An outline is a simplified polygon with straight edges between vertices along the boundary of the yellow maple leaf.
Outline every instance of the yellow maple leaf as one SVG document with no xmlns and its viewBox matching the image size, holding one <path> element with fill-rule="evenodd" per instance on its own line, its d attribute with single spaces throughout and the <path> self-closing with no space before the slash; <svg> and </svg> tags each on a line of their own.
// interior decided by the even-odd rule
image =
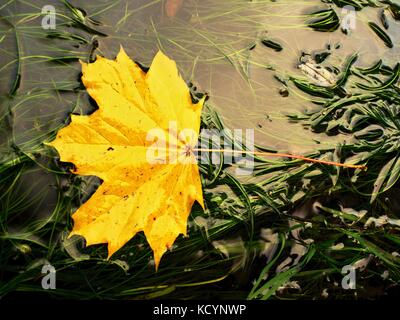
<svg viewBox="0 0 400 320">
<path fill-rule="evenodd" d="M 187 221 L 192 205 L 196 201 L 204 208 L 202 190 L 198 167 L 192 151 L 197 142 L 200 126 L 200 117 L 204 99 L 193 105 L 187 86 L 179 74 L 175 62 L 166 57 L 161 51 L 157 53 L 147 73 L 128 57 L 122 47 L 115 61 L 100 57 L 93 63 L 88 64 L 82 63 L 82 80 L 90 96 L 97 102 L 99 109 L 89 116 L 72 115 L 70 124 L 58 132 L 56 138 L 49 144 L 57 149 L 61 161 L 73 163 L 77 169 L 73 172 L 82 175 L 93 175 L 103 179 L 102 183 L 92 197 L 73 214 L 74 226 L 69 236 L 80 235 L 84 237 L 87 245 L 108 243 L 108 258 L 119 249 L 137 233 L 143 231 L 154 254 L 156 269 L 162 256 L 180 234 L 186 235 Z M 162 149 L 154 152 L 155 157 L 149 158 L 150 151 L 155 142 L 149 139 L 149 132 L 161 132 L 165 134 L 157 136 L 157 143 L 166 146 L 163 161 L 156 157 L 163 154 Z M 185 131 L 193 133 L 186 135 L 177 134 Z M 171 122 L 176 127 L 171 131 Z"/>
</svg>

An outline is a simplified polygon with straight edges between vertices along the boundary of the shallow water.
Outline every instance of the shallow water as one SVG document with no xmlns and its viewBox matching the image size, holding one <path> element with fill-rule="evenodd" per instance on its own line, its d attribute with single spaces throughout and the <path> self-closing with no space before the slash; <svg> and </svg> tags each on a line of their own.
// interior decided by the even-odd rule
<svg viewBox="0 0 400 320">
<path fill-rule="evenodd" d="M 304 76 L 297 67 L 301 54 L 322 51 L 331 46 L 330 63 L 341 66 L 347 57 L 356 51 L 360 53 L 359 65 L 367 66 L 381 58 L 390 65 L 394 63 L 399 53 L 397 45 L 392 49 L 387 48 L 368 26 L 366 22 L 373 21 L 379 24 L 378 9 L 368 8 L 356 13 L 356 29 L 346 35 L 339 30 L 332 33 L 317 32 L 305 26 L 305 14 L 329 7 L 318 0 L 298 1 L 257 1 L 232 0 L 228 1 L 202 0 L 115 1 L 111 3 L 103 0 L 89 3 L 85 1 L 73 1 L 74 5 L 103 25 L 95 27 L 107 34 L 107 37 L 76 32 L 86 38 L 88 43 L 79 43 L 73 48 L 67 44 L 62 44 L 66 50 L 75 50 L 83 59 L 87 59 L 93 42 L 98 42 L 98 47 L 94 53 L 112 58 L 122 45 L 131 57 L 144 65 L 148 65 L 157 50 L 161 49 L 176 61 L 185 80 L 193 82 L 200 91 L 209 93 L 209 103 L 217 109 L 229 128 L 253 128 L 257 134 L 255 140 L 257 144 L 283 151 L 302 153 L 334 144 L 345 137 L 328 137 L 311 133 L 296 124 L 288 124 L 285 114 L 306 110 L 311 106 L 309 99 L 292 90 L 287 98 L 278 94 L 283 85 L 273 77 Z M 65 91 L 73 88 L 79 75 L 79 63 L 73 63 L 68 69 L 62 64 L 47 61 L 43 56 L 53 56 L 63 53 L 45 38 L 39 25 L 40 17 L 34 16 L 47 1 L 35 1 L 34 5 L 16 1 L 2 9 L 9 16 L 14 11 L 20 14 L 1 23 L 6 35 L 1 44 L 3 49 L 0 88 L 2 92 L 7 92 L 15 80 L 17 51 L 10 49 L 17 44 L 9 23 L 16 25 L 20 51 L 21 85 L 17 92 L 27 94 L 34 90 L 56 88 L 63 89 L 62 93 L 46 92 L 46 97 L 30 100 L 26 106 L 23 102 L 14 104 L 14 135 L 16 142 L 24 147 L 26 142 L 58 125 L 72 109 L 76 112 L 87 112 L 91 110 L 86 98 L 77 102 Z M 284 49 L 280 52 L 276 52 L 260 43 L 266 37 L 280 43 Z M 388 32 L 396 44 L 399 26 L 388 16 L 390 24 Z M 56 6 L 57 13 L 62 15 L 65 9 L 61 4 Z M 74 28 L 62 24 L 62 30 L 75 32 Z M 335 7 L 339 16 L 343 13 Z M 56 40 L 58 45 L 64 41 Z"/>
<path fill-rule="evenodd" d="M 284 87 L 275 77 L 287 78 L 293 76 L 306 78 L 298 68 L 299 60 L 302 54 L 325 51 L 331 46 L 329 61 L 334 65 L 341 66 L 347 57 L 357 51 L 360 55 L 357 65 L 368 66 L 381 58 L 389 65 L 393 65 L 399 55 L 398 45 L 389 50 L 371 30 L 366 23 L 373 21 L 379 24 L 378 8 L 366 8 L 356 14 L 356 29 L 346 35 L 339 30 L 327 33 L 314 31 L 305 25 L 306 14 L 330 7 L 318 0 L 298 1 L 187 0 L 179 1 L 168 0 L 104 1 L 89 2 L 81 0 L 72 2 L 83 14 L 101 23 L 92 27 L 108 36 L 74 28 L 65 16 L 68 11 L 62 3 L 56 4 L 57 22 L 56 29 L 44 31 L 41 26 L 41 8 L 48 3 L 44 0 L 32 2 L 13 1 L 1 7 L 0 34 L 2 53 L 0 57 L 1 127 L 0 154 L 4 162 L 17 158 L 14 146 L 29 153 L 54 130 L 63 124 L 70 113 L 89 113 L 94 108 L 86 94 L 77 94 L 72 91 L 79 85 L 80 66 L 78 61 L 60 60 L 54 61 L 54 57 L 68 57 L 72 54 L 86 61 L 98 54 L 111 58 L 115 56 L 121 44 L 133 59 L 147 66 L 159 48 L 176 61 L 184 79 L 194 84 L 200 92 L 208 92 L 209 102 L 220 114 L 228 128 L 255 129 L 255 144 L 280 151 L 303 154 L 316 149 L 334 145 L 339 141 L 345 140 L 344 136 L 329 137 L 325 135 L 312 133 L 298 124 L 289 123 L 286 114 L 303 111 L 313 106 L 309 98 L 289 86 L 289 95 L 285 98 L 278 92 Z M 395 45 L 399 37 L 399 26 L 388 16 L 390 27 L 388 31 Z M 260 43 L 265 37 L 280 43 L 284 50 L 277 52 Z M 53 31 L 81 37 L 68 40 L 48 37 Z M 17 81 L 18 73 L 21 77 L 18 89 L 12 99 L 6 97 Z M 53 179 L 45 174 L 48 184 L 54 184 Z M 334 6 L 339 16 L 343 13 Z M 48 199 L 42 201 L 57 203 Z M 49 205 L 48 214 L 53 210 Z"/>
<path fill-rule="evenodd" d="M 388 14 L 390 28 L 387 32 L 393 40 L 394 48 L 390 49 L 368 27 L 370 20 L 380 25 L 378 8 L 365 8 L 356 14 L 356 28 L 347 35 L 338 30 L 330 33 L 317 32 L 305 26 L 306 14 L 331 7 L 318 0 L 253 1 L 239 0 L 128 0 L 70 1 L 78 8 L 83 8 L 81 13 L 101 23 L 89 23 L 92 28 L 106 35 L 73 27 L 68 19 L 71 14 L 61 2 L 54 4 L 57 14 L 57 28 L 45 31 L 41 27 L 41 9 L 49 0 L 31 1 L 8 1 L 0 6 L 0 163 L 16 160 L 24 152 L 33 157 L 54 131 L 65 124 L 71 112 L 86 114 L 94 110 L 95 106 L 83 89 L 77 94 L 81 69 L 77 57 L 85 61 L 92 60 L 96 54 L 111 58 L 115 57 L 121 45 L 134 60 L 148 66 L 159 49 L 175 60 L 184 79 L 194 84 L 199 92 L 208 92 L 208 103 L 219 112 L 228 128 L 254 129 L 256 144 L 282 152 L 304 154 L 313 150 L 332 146 L 347 138 L 343 135 L 331 136 L 317 134 L 287 120 L 286 114 L 298 113 L 313 107 L 311 98 L 288 84 L 288 96 L 279 92 L 286 87 L 275 78 L 287 79 L 292 76 L 310 80 L 298 67 L 301 55 L 330 50 L 329 63 L 339 67 L 355 52 L 359 53 L 358 66 L 367 67 L 382 58 L 388 66 L 393 66 L 399 58 L 399 26 Z M 48 159 L 35 158 L 37 164 L 30 167 L 24 167 L 16 175 L 11 197 L 7 195 L 10 206 L 9 233 L 16 233 L 33 219 L 51 217 L 58 209 L 60 198 L 69 197 L 59 176 L 49 171 Z M 243 246 L 242 238 L 216 241 L 212 244 L 226 256 L 238 257 L 232 268 L 241 268 L 247 253 Z M 273 229 L 262 229 L 261 238 L 265 237 L 263 255 L 271 256 L 277 247 L 268 239 L 279 236 Z M 79 200 L 85 202 L 100 181 L 92 177 L 81 184 Z M 189 228 L 204 227 L 225 223 L 223 219 L 202 218 L 189 221 Z M 293 215 L 300 216 L 311 211 L 316 199 L 310 199 L 295 211 Z M 261 41 L 267 38 L 278 42 L 284 49 L 279 52 L 265 46 Z M 76 209 L 75 202 L 68 210 L 67 216 Z M 243 272 L 243 282 L 249 282 L 247 275 Z M 333 6 L 338 15 L 342 15 L 341 9 Z M 58 170 L 66 169 L 57 163 Z"/>
</svg>

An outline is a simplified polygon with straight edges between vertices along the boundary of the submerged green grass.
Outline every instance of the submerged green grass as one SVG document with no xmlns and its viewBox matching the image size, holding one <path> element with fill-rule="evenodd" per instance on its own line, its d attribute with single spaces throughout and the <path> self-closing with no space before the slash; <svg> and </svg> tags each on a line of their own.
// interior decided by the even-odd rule
<svg viewBox="0 0 400 320">
<path fill-rule="evenodd" d="M 12 0 L 8 6 L 2 7 L 0 42 L 2 52 L 11 58 L 0 66 L 0 73 L 6 81 L 2 88 L 0 119 L 0 297 L 28 293 L 63 298 L 90 299 L 213 298 L 254 299 L 350 299 L 379 297 L 398 286 L 400 279 L 400 237 L 398 219 L 399 204 L 396 197 L 400 172 L 399 135 L 399 64 L 389 65 L 382 60 L 367 68 L 356 67 L 358 55 L 351 55 L 343 66 L 336 66 L 340 71 L 336 83 L 329 87 L 322 86 L 305 77 L 289 76 L 280 80 L 290 94 L 303 93 L 314 108 L 307 112 L 289 116 L 291 121 L 303 124 L 306 129 L 329 136 L 340 135 L 352 138 L 336 147 L 323 147 L 305 155 L 313 158 L 368 165 L 367 171 L 333 167 L 290 159 L 257 157 L 252 179 L 247 181 L 234 176 L 231 164 L 201 165 L 206 211 L 194 206 L 189 222 L 188 238 L 180 237 L 162 260 L 158 272 L 155 272 L 150 249 L 143 234 L 139 234 L 108 261 L 105 245 L 85 247 L 82 238 L 65 239 L 72 226 L 71 213 L 90 197 L 100 182 L 97 178 L 76 176 L 69 172 L 70 164 L 60 163 L 54 150 L 42 144 L 53 138 L 57 130 L 68 123 L 70 113 L 89 113 L 96 108 L 80 83 L 78 59 L 93 61 L 95 54 L 102 54 L 100 43 L 110 37 L 116 41 L 128 18 L 162 1 L 154 1 L 122 14 L 112 35 L 96 16 L 112 10 L 118 3 L 99 6 L 90 12 L 64 0 L 57 5 L 57 16 L 60 28 L 44 32 L 37 24 L 25 25 L 20 21 L 33 21 L 41 18 L 39 2 L 31 3 L 23 2 L 23 10 Z M 206 63 L 211 64 L 229 63 L 245 81 L 249 75 L 247 54 L 258 34 L 249 30 L 238 36 L 233 32 L 226 37 L 224 43 L 217 42 L 219 30 L 193 30 L 200 43 L 192 43 L 186 36 L 169 38 L 155 30 L 157 25 L 151 24 L 159 48 L 168 43 L 186 53 L 188 61 L 193 59 L 187 47 L 203 48 L 202 57 L 207 57 L 207 48 L 214 48 Z M 303 27 L 323 31 L 337 30 L 337 9 L 349 4 L 361 10 L 368 5 L 384 6 L 396 17 L 396 5 L 366 1 L 332 1 L 332 7 L 312 14 L 305 14 Z M 364 270 L 357 269 L 357 290 L 342 290 L 342 267 L 361 261 L 369 263 Z M 41 289 L 41 267 L 49 262 L 57 269 L 57 290 Z M 222 130 L 224 126 L 213 105 L 208 104 L 202 118 L 202 127 Z M 40 42 L 44 54 L 25 55 L 21 41 L 22 37 L 26 43 Z M 227 14 L 226 7 L 215 1 L 215 16 L 202 16 L 202 23 Z M 32 77 L 24 76 L 26 66 L 39 65 L 39 71 Z M 285 51 L 285 47 L 272 40 L 264 50 Z M 367 222 L 384 215 L 392 221 L 378 226 Z M 58 81 L 50 81 L 40 73 L 40 67 L 44 73 L 50 72 L 61 75 Z M 230 13 L 240 10 L 248 2 L 235 0 Z M 129 41 L 143 45 L 148 39 L 136 39 L 134 34 Z M 329 63 L 329 54 L 319 61 L 322 67 Z M 200 95 L 192 85 L 193 97 Z M 259 145 L 260 150 L 276 151 Z M 373 32 L 385 31 L 375 27 Z M 380 39 L 389 43 L 383 34 Z"/>
</svg>

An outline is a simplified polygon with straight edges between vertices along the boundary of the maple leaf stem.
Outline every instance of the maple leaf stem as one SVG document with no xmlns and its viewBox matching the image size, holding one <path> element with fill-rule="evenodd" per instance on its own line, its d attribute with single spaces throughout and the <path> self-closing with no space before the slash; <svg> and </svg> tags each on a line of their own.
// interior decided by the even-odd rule
<svg viewBox="0 0 400 320">
<path fill-rule="evenodd" d="M 320 160 L 306 157 L 299 155 L 288 154 L 282 153 L 260 152 L 254 151 L 232 150 L 218 149 L 207 149 L 197 148 L 192 151 L 205 152 L 218 152 L 223 153 L 228 152 L 233 153 L 248 154 L 261 156 L 284 157 L 303 160 L 308 162 L 319 163 L 323 164 L 336 166 L 356 169 L 367 170 L 367 166 L 363 165 L 355 165 L 330 161 Z"/>
</svg>

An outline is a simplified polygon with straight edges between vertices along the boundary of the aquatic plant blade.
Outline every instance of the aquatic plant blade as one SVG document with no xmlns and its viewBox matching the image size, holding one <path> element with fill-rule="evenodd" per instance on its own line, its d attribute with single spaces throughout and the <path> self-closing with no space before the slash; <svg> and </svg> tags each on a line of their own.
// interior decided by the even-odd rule
<svg viewBox="0 0 400 320">
<path fill-rule="evenodd" d="M 196 104 L 192 102 L 189 90 L 179 74 L 175 63 L 161 52 L 157 53 L 148 72 L 143 72 L 139 66 L 131 60 L 122 48 L 114 61 L 100 57 L 93 63 L 88 64 L 82 63 L 82 80 L 88 92 L 100 108 L 88 116 L 71 115 L 71 123 L 57 132 L 57 138 L 48 144 L 57 149 L 61 161 L 74 163 L 75 167 L 74 173 L 82 175 L 96 175 L 104 181 L 88 201 L 73 214 L 74 226 L 69 236 L 80 235 L 86 239 L 87 245 L 107 243 L 109 258 L 137 233 L 143 231 L 154 254 L 155 266 L 158 267 L 161 257 L 172 245 L 179 234 L 186 234 L 188 217 L 195 200 L 203 206 L 202 187 L 197 164 L 193 153 L 186 151 L 196 145 L 200 126 L 200 115 L 204 100 Z M 163 146 L 153 156 L 151 148 L 156 139 L 158 147 Z M 191 135 L 177 135 L 185 130 L 191 132 Z M 153 140 L 151 132 L 161 133 Z M 171 125 L 175 131 L 170 130 Z"/>
</svg>

